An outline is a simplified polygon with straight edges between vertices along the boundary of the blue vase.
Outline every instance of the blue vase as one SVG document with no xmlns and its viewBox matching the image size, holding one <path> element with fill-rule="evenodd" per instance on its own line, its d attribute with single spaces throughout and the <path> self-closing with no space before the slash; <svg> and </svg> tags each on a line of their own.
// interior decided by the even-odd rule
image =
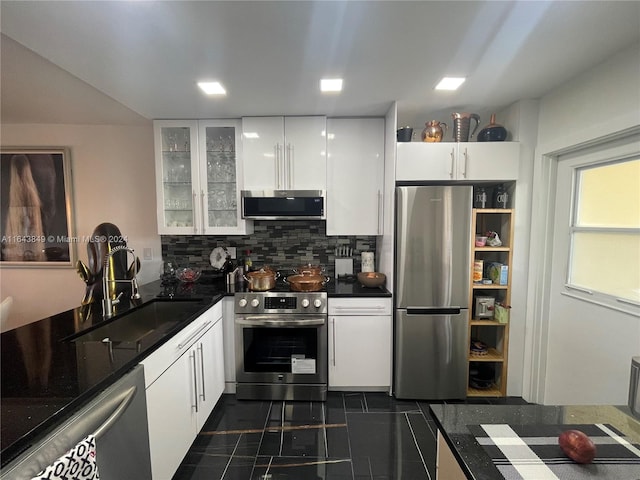
<svg viewBox="0 0 640 480">
<path fill-rule="evenodd" d="M 507 132 L 505 128 L 501 125 L 495 123 L 495 114 L 491 115 L 490 123 L 479 132 L 477 137 L 477 141 L 481 142 L 502 141 L 506 140 Z"/>
</svg>

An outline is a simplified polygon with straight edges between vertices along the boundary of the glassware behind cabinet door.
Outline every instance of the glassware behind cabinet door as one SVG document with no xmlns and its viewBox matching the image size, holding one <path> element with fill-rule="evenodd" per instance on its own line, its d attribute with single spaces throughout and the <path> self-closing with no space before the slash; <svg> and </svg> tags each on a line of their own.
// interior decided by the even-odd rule
<svg viewBox="0 0 640 480">
<path fill-rule="evenodd" d="M 233 153 L 235 150 L 235 144 L 234 140 L 231 136 L 227 136 L 224 141 L 224 151 L 228 153 Z"/>
</svg>

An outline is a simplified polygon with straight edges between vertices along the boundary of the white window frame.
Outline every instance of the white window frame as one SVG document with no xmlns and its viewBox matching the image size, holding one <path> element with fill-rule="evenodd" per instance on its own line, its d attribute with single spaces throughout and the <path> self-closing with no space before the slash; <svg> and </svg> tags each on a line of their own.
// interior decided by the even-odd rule
<svg viewBox="0 0 640 480">
<path fill-rule="evenodd" d="M 572 180 L 572 194 L 569 231 L 568 254 L 570 259 L 566 266 L 565 279 L 565 290 L 562 294 L 616 310 L 625 312 L 640 317 L 640 303 L 630 299 L 622 298 L 609 294 L 577 285 L 571 283 L 571 270 L 573 254 L 573 237 L 576 232 L 627 233 L 640 234 L 640 228 L 592 227 L 580 227 L 576 226 L 578 210 L 579 192 L 578 184 L 580 171 L 590 168 L 595 168 L 622 162 L 634 160 L 640 158 L 640 141 L 637 136 L 631 136 L 585 149 L 581 152 L 575 152 Z"/>
</svg>

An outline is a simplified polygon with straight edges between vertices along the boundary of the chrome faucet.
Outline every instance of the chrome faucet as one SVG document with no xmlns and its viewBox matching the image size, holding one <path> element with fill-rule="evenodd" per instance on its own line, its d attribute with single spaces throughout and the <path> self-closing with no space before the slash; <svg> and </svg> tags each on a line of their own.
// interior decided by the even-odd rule
<svg viewBox="0 0 640 480">
<path fill-rule="evenodd" d="M 119 304 L 122 291 L 115 299 L 111 299 L 109 288 L 110 283 L 114 284 L 114 294 L 115 292 L 115 284 L 120 283 L 130 283 L 132 288 L 131 299 L 136 300 L 141 298 L 138 290 L 137 277 L 138 270 L 137 267 L 137 260 L 135 256 L 134 250 L 124 246 L 117 246 L 106 253 L 103 269 L 103 298 L 102 305 L 104 318 L 109 318 L 113 316 L 113 306 Z M 114 270 L 110 261 L 114 254 L 120 251 L 125 251 L 133 254 L 133 266 L 134 270 L 133 275 L 130 279 L 116 279 Z"/>
</svg>

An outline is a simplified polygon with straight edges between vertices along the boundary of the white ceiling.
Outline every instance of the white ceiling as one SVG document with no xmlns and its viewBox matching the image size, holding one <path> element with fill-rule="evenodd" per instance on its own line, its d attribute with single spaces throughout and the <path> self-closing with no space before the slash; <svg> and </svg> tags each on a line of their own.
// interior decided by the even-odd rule
<svg viewBox="0 0 640 480">
<path fill-rule="evenodd" d="M 521 99 L 536 98 L 640 40 L 640 2 L 636 1 L 256 1 L 54 1 L 42 2 L 1 0 L 0 5 L 2 41 L 2 119 L 6 122 L 129 123 L 159 118 L 219 118 L 258 115 L 324 114 L 330 116 L 384 115 L 394 100 L 398 101 L 398 124 L 417 126 L 434 117 L 442 121 L 453 111 L 491 112 Z M 444 74 L 468 76 L 468 80 L 457 93 L 439 93 L 432 88 Z M 224 98 L 207 98 L 196 87 L 197 80 L 216 79 L 225 85 L 229 94 Z M 321 77 L 344 77 L 344 91 L 338 95 L 322 95 L 317 88 Z"/>
</svg>

